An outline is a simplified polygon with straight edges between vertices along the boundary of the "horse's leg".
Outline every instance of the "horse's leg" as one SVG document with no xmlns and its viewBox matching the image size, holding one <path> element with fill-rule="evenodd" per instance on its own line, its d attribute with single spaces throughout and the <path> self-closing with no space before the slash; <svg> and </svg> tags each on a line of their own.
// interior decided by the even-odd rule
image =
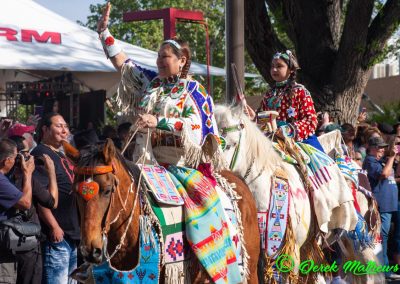
<svg viewBox="0 0 400 284">
<path fill-rule="evenodd" d="M 258 225 L 257 214 L 257 210 L 255 202 L 253 197 L 247 185 L 243 181 L 243 180 L 236 176 L 232 172 L 226 171 L 222 171 L 221 174 L 230 183 L 235 183 L 236 185 L 235 190 L 241 198 L 238 203 L 238 206 L 240 210 L 243 227 L 245 247 L 247 251 L 249 258 L 247 267 L 249 271 L 249 278 L 247 283 L 258 283 L 257 270 L 257 265 L 260 252 L 260 239 Z"/>
</svg>

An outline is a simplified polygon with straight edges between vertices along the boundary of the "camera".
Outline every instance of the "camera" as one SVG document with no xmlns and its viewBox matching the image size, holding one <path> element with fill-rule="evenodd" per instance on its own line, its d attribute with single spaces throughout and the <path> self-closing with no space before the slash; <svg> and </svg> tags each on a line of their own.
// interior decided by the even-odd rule
<svg viewBox="0 0 400 284">
<path fill-rule="evenodd" d="M 24 157 L 25 162 L 29 160 L 30 156 L 29 155 L 25 155 L 21 153 L 20 155 L 20 153 L 16 156 L 15 161 L 15 166 L 16 164 L 19 168 L 21 165 L 21 158 L 22 160 L 21 156 L 22 154 L 23 159 Z"/>
</svg>

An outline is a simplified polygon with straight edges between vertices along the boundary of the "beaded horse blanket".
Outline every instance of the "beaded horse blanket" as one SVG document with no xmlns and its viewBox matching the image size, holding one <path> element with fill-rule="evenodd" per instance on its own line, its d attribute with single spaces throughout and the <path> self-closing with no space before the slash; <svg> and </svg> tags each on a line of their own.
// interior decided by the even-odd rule
<svg viewBox="0 0 400 284">
<path fill-rule="evenodd" d="M 339 168 L 334 160 L 324 153 L 307 144 L 301 143 L 294 143 L 295 151 L 299 152 L 307 166 L 308 178 L 311 182 L 313 188 L 312 195 L 315 212 L 320 230 L 326 233 L 329 229 L 340 228 L 346 230 L 350 230 L 354 229 L 358 221 L 358 217 L 354 209 L 352 192 Z M 288 163 L 297 164 L 297 161 L 288 155 L 281 145 L 277 143 L 273 145 L 275 149 Z"/>
<path fill-rule="evenodd" d="M 246 263 L 246 253 L 243 247 L 241 225 L 241 221 L 237 215 L 237 205 L 235 208 L 235 197 L 230 194 L 227 185 L 215 186 L 200 172 L 192 169 L 174 166 L 168 166 L 167 171 L 158 170 L 156 179 L 163 179 L 164 172 L 168 174 L 180 196 L 185 201 L 183 206 L 174 206 L 168 205 L 157 199 L 154 194 L 156 189 L 149 190 L 149 186 L 160 186 L 156 183 L 143 182 L 142 183 L 150 194 L 145 195 L 145 214 L 149 215 L 154 225 L 160 228 L 159 236 L 161 241 L 162 260 L 161 265 L 165 267 L 165 277 L 166 283 L 190 283 L 190 273 L 193 257 L 198 259 L 215 283 L 237 283 L 242 282 L 242 276 L 246 277 L 247 268 Z M 162 168 L 162 167 L 146 165 L 150 168 Z M 223 179 L 219 177 L 219 182 L 223 185 Z"/>
<path fill-rule="evenodd" d="M 158 283 L 159 275 L 160 249 L 159 251 L 160 242 L 155 229 L 148 226 L 149 222 L 145 216 L 141 216 L 140 225 L 141 234 L 140 235 L 140 252 L 138 265 L 130 271 L 119 271 L 111 266 L 110 262 L 106 261 L 100 265 L 93 265 L 92 272 L 95 283 L 104 284 L 141 284 L 143 283 L 154 284 Z"/>
<path fill-rule="evenodd" d="M 242 278 L 237 260 L 235 247 L 230 236 L 228 221 L 225 214 L 219 197 L 215 188 L 209 180 L 199 171 L 187 168 L 174 166 L 169 166 L 168 170 L 177 189 L 184 201 L 184 210 L 187 239 L 193 251 L 211 278 L 216 283 L 238 283 L 242 282 Z"/>
</svg>

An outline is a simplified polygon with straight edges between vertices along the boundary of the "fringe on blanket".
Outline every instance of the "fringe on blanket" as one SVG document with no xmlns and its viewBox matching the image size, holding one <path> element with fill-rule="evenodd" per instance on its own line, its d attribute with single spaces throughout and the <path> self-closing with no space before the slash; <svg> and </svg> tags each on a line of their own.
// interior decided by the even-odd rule
<svg viewBox="0 0 400 284">
<path fill-rule="evenodd" d="M 265 251 L 264 256 L 265 261 L 264 270 L 264 282 L 267 283 L 276 284 L 281 283 L 285 283 L 289 280 L 289 283 L 297 283 L 297 276 L 294 269 L 287 273 L 282 273 L 278 272 L 279 276 L 284 281 L 279 281 L 275 278 L 277 271 L 274 267 L 276 263 L 277 256 L 285 254 L 286 255 L 293 255 L 295 248 L 295 239 L 290 216 L 288 216 L 287 225 L 284 238 L 282 244 L 284 245 L 273 255 L 269 257 Z M 291 263 L 281 263 L 286 265 L 291 268 Z"/>
<path fill-rule="evenodd" d="M 241 213 L 239 209 L 238 202 L 241 198 L 234 189 L 236 186 L 235 184 L 231 184 L 223 177 L 219 174 L 215 173 L 214 176 L 221 188 L 227 195 L 231 201 L 237 219 L 238 225 L 239 238 L 242 245 L 241 248 L 243 264 L 243 273 L 242 279 L 245 281 L 242 283 L 246 283 L 249 277 L 250 273 L 248 266 L 249 258 L 250 258 L 246 249 L 246 245 L 244 237 L 244 230 L 242 220 Z"/>
<path fill-rule="evenodd" d="M 317 239 L 318 232 L 320 232 L 318 225 L 316 221 L 316 217 L 314 207 L 312 202 L 311 205 L 312 215 L 310 229 L 305 243 L 301 246 L 300 251 L 300 262 L 308 260 L 312 260 L 315 263 L 321 265 L 329 265 L 322 250 L 320 245 L 318 244 Z M 307 275 L 299 276 L 299 283 L 318 283 L 318 277 L 316 273 L 311 273 Z M 326 273 L 324 276 L 331 279 L 332 277 L 331 273 Z"/>
<path fill-rule="evenodd" d="M 192 270 L 191 268 L 192 264 L 190 259 L 185 261 L 174 263 L 170 263 L 165 265 L 165 284 L 191 284 L 192 282 L 191 276 Z"/>
</svg>

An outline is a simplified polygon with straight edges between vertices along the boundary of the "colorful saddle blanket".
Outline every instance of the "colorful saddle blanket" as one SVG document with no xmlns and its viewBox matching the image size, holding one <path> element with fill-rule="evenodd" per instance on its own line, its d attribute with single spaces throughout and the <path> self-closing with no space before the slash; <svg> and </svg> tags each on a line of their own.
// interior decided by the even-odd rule
<svg viewBox="0 0 400 284">
<path fill-rule="evenodd" d="M 237 260 L 235 247 L 230 236 L 229 227 L 221 202 L 216 190 L 210 181 L 200 172 L 196 170 L 188 168 L 175 166 L 169 166 L 168 170 L 177 189 L 184 201 L 184 211 L 186 230 L 186 236 L 191 247 L 198 259 L 215 283 L 238 283 L 242 282 L 242 278 Z"/>
<path fill-rule="evenodd" d="M 183 205 L 184 202 L 180 195 L 177 191 L 170 177 L 165 168 L 161 166 L 145 165 L 138 165 L 142 170 L 143 176 L 146 186 L 153 195 L 157 202 L 162 204 L 177 205 Z"/>
<path fill-rule="evenodd" d="M 158 236 L 154 228 L 151 226 L 150 235 L 146 235 L 145 231 L 150 231 L 143 228 L 142 224 L 146 223 L 149 224 L 147 220 L 141 220 L 140 249 L 139 263 L 135 268 L 129 271 L 119 271 L 112 267 L 108 261 L 106 261 L 100 265 L 96 266 L 93 266 L 92 271 L 95 283 L 104 284 L 143 284 L 141 283 L 155 284 L 159 281 L 160 243 Z M 140 217 L 146 219 L 145 215 Z"/>
</svg>

